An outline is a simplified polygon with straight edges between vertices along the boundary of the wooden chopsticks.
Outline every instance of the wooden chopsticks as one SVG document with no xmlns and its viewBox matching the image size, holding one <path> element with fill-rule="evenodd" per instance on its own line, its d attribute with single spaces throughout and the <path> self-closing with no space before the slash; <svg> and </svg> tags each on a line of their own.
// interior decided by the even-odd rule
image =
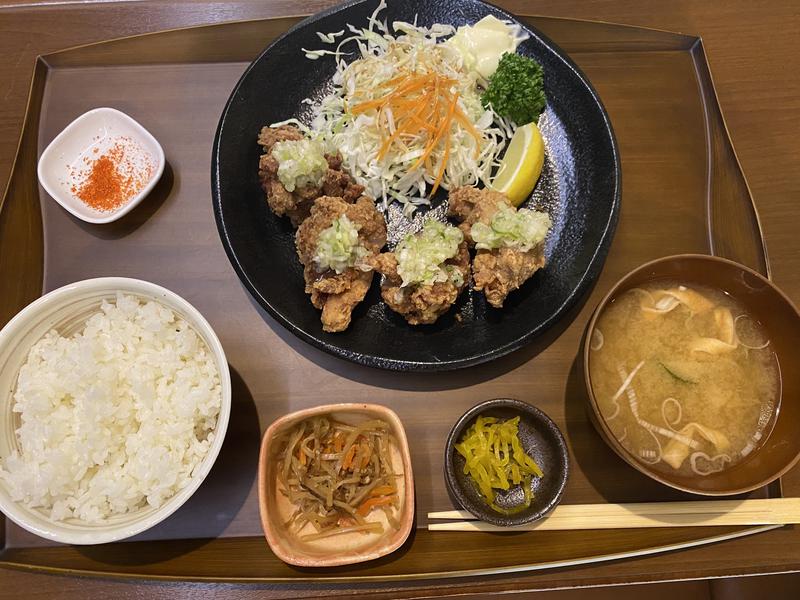
<svg viewBox="0 0 800 600">
<path fill-rule="evenodd" d="M 518 526 L 502 527 L 475 520 L 474 516 L 465 511 L 428 512 L 428 519 L 445 519 L 451 522 L 430 523 L 427 529 L 435 531 L 471 531 L 494 532 L 605 529 L 670 527 L 761 525 L 783 525 L 800 523 L 800 498 L 776 498 L 768 499 L 696 501 L 647 503 L 562 505 L 557 507 L 544 518 L 533 523 Z"/>
</svg>

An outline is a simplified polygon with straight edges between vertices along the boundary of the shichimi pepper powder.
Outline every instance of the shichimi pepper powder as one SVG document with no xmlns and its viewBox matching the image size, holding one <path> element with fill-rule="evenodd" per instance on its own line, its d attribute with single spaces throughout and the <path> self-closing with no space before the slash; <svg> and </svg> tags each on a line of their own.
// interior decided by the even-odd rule
<svg viewBox="0 0 800 600">
<path fill-rule="evenodd" d="M 88 206 L 96 210 L 105 212 L 115 210 L 128 202 L 144 188 L 153 174 L 152 160 L 142 152 L 141 148 L 131 138 L 121 137 L 115 141 L 111 148 L 96 158 L 84 157 L 83 161 L 88 168 L 81 181 L 71 187 L 71 192 Z M 94 148 L 94 153 L 98 154 L 98 149 Z"/>
</svg>

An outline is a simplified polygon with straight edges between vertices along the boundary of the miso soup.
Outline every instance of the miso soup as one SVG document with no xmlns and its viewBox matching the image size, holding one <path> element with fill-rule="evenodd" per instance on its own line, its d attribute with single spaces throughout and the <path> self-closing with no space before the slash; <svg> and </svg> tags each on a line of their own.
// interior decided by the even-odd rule
<svg viewBox="0 0 800 600">
<path fill-rule="evenodd" d="M 714 289 L 668 281 L 659 281 L 628 291 L 609 304 L 598 320 L 590 344 L 589 366 L 594 393 L 601 412 L 614 435 L 626 449 L 641 461 L 664 473 L 704 476 L 731 467 L 751 453 L 769 434 L 780 397 L 780 369 L 765 328 L 751 317 L 740 303 L 725 293 Z"/>
</svg>

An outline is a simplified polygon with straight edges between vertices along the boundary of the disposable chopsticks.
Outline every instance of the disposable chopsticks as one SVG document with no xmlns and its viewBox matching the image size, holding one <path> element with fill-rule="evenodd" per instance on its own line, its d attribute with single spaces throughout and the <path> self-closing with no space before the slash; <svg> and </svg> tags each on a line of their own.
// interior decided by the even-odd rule
<svg viewBox="0 0 800 600">
<path fill-rule="evenodd" d="M 531 524 L 507 527 L 497 526 L 480 521 L 466 511 L 428 512 L 428 519 L 446 519 L 455 521 L 428 524 L 428 529 L 438 531 L 473 531 L 496 532 L 601 529 L 666 527 L 761 525 L 783 525 L 800 523 L 800 498 L 776 498 L 772 499 L 726 500 L 620 504 L 591 504 L 558 506 L 544 518 Z"/>
</svg>

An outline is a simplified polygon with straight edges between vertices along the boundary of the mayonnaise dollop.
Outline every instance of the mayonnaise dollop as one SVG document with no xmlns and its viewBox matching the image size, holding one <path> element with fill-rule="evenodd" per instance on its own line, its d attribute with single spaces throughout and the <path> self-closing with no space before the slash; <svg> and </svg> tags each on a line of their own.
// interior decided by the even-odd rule
<svg viewBox="0 0 800 600">
<path fill-rule="evenodd" d="M 506 23 L 490 15 L 483 18 L 474 25 L 459 27 L 453 37 L 446 42 L 459 51 L 463 57 L 465 67 L 471 71 L 475 71 L 482 77 L 487 80 L 493 75 L 497 68 L 501 56 L 507 52 L 515 52 L 518 44 L 528 38 L 528 34 L 523 32 L 520 26 Z"/>
</svg>

